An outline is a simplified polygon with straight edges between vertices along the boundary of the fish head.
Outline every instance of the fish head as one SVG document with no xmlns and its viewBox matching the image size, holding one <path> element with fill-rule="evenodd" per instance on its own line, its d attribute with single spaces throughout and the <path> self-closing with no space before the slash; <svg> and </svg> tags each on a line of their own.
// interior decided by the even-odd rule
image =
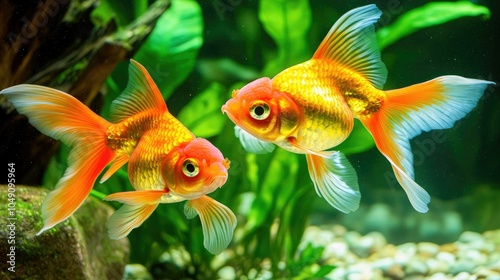
<svg viewBox="0 0 500 280">
<path fill-rule="evenodd" d="M 194 199 L 210 193 L 223 186 L 227 180 L 230 161 L 226 158 L 224 158 L 221 152 L 207 140 L 202 138 L 197 138 L 184 145 L 181 145 L 168 154 L 162 164 L 162 172 L 163 178 L 167 186 L 172 193 L 188 200 Z"/>
<path fill-rule="evenodd" d="M 280 91 L 273 89 L 272 80 L 268 78 L 260 78 L 246 85 L 239 90 L 234 90 L 232 94 L 232 98 L 225 103 L 222 107 L 222 112 L 227 114 L 228 116 L 235 124 L 255 137 L 263 141 L 275 143 L 285 140 L 295 132 L 301 121 L 303 115 L 299 107 L 289 95 Z"/>
</svg>

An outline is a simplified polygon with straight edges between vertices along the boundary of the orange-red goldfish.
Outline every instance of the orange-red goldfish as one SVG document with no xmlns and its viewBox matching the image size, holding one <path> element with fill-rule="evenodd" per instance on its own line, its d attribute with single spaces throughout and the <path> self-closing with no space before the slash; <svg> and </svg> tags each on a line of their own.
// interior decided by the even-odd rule
<svg viewBox="0 0 500 280">
<path fill-rule="evenodd" d="M 223 157 L 220 151 L 205 139 L 197 138 L 175 118 L 170 114 L 159 90 L 145 68 L 132 59 L 129 69 L 130 77 L 127 87 L 116 100 L 112 102 L 110 110 L 111 123 L 96 114 L 75 98 L 65 93 L 51 88 L 34 85 L 17 85 L 1 91 L 19 112 L 27 116 L 31 124 L 43 133 L 66 144 L 72 148 L 68 159 L 69 166 L 53 191 L 49 193 L 42 206 L 44 225 L 39 234 L 65 220 L 76 211 L 89 194 L 97 177 L 108 164 L 113 163 L 101 179 L 102 183 L 127 162 L 129 179 L 136 191 L 115 193 L 107 196 L 106 200 L 118 201 L 125 204 L 111 216 L 108 224 L 109 238 L 116 239 L 123 238 L 133 229 L 141 225 L 147 219 L 160 203 L 173 203 L 187 200 L 184 210 L 187 217 L 191 218 L 198 214 L 201 220 L 205 247 L 213 254 L 219 253 L 230 243 L 237 220 L 231 210 L 207 195 L 224 185 L 228 175 L 229 161 Z"/>
<path fill-rule="evenodd" d="M 233 92 L 232 97 L 221 109 L 236 125 L 236 133 L 245 148 L 250 151 L 259 152 L 270 151 L 276 145 L 289 151 L 306 155 L 310 176 L 318 195 L 324 197 L 329 204 L 346 213 L 356 210 L 359 206 L 360 196 L 356 172 L 343 154 L 330 150 L 344 141 L 352 131 L 354 118 L 358 118 L 372 135 L 379 150 L 390 162 L 397 179 L 404 189 L 413 207 L 420 212 L 427 212 L 430 195 L 414 181 L 413 159 L 409 140 L 424 131 L 449 128 L 473 109 L 485 90 L 492 82 L 455 76 L 442 76 L 426 82 L 400 89 L 385 91 L 381 90 L 387 78 L 387 70 L 381 59 L 376 39 L 374 25 L 383 13 L 374 5 L 368 5 L 348 11 L 335 23 L 310 60 L 288 68 L 271 78 L 260 78 Z"/>
</svg>

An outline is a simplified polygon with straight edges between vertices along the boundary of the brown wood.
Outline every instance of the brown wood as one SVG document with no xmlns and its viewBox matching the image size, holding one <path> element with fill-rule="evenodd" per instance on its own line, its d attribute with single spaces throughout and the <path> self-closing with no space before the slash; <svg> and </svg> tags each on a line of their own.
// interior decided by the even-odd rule
<svg viewBox="0 0 500 280">
<path fill-rule="evenodd" d="M 106 79 L 114 69 L 118 62 L 129 59 L 137 50 L 151 32 L 160 16 L 170 5 L 170 1 L 157 1 L 151 5 L 146 13 L 118 32 L 114 20 L 102 27 L 94 26 L 90 18 L 90 14 L 99 1 L 85 1 L 51 0 L 35 2 L 31 1 L 16 1 L 0 0 L 0 86 L 0 90 L 16 84 L 26 83 L 43 85 L 53 87 L 69 93 L 96 111 L 100 106 L 102 98 L 97 98 Z M 0 160 L 7 171 L 7 163 L 16 163 L 16 184 L 40 185 L 44 172 L 50 159 L 57 150 L 60 143 L 42 134 L 30 125 L 26 117 L 19 115 L 5 97 L 0 95 Z M 6 176 L 0 176 L 0 183 L 6 183 Z"/>
</svg>

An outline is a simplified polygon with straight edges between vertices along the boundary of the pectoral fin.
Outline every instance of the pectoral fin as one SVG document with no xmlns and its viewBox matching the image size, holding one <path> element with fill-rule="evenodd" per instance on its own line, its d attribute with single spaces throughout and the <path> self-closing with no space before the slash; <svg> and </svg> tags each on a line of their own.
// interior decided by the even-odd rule
<svg viewBox="0 0 500 280">
<path fill-rule="evenodd" d="M 258 139 L 238 126 L 235 126 L 235 135 L 238 139 L 239 137 L 240 142 L 245 150 L 248 152 L 256 154 L 264 154 L 272 152 L 274 150 L 275 146 L 274 144 L 266 142 L 263 141 Z"/>
<path fill-rule="evenodd" d="M 139 227 L 152 213 L 156 208 L 160 202 L 161 196 L 166 193 L 163 191 L 147 190 L 149 191 L 133 191 L 117 193 L 112 194 L 106 197 L 105 200 L 126 203 L 114 213 L 113 213 L 108 222 L 108 232 L 110 239 L 120 239 L 125 237 L 135 228 Z"/>
<path fill-rule="evenodd" d="M 204 238 L 204 246 L 211 254 L 218 254 L 224 250 L 228 246 L 232 239 L 233 233 L 237 223 L 236 218 L 232 211 L 226 206 L 207 196 L 201 196 L 203 197 L 186 202 L 184 210 L 186 217 L 192 219 L 197 213 L 200 217 Z"/>
</svg>

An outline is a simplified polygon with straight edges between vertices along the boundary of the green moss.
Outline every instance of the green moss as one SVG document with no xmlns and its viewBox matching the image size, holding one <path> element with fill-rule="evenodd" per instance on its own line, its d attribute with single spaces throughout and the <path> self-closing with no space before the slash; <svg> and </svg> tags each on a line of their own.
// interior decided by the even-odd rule
<svg viewBox="0 0 500 280">
<path fill-rule="evenodd" d="M 42 276 L 46 278 L 56 278 L 87 279 L 99 278 L 108 279 L 117 279 L 121 278 L 128 254 L 128 240 L 114 241 L 107 239 L 106 222 L 113 209 L 96 199 L 89 199 L 68 219 L 38 236 L 35 235 L 43 226 L 43 219 L 41 215 L 41 205 L 47 194 L 46 189 L 22 186 L 16 186 L 15 223 L 16 227 L 15 234 L 16 272 L 15 276 L 24 279 L 38 278 Z M 0 246 L 0 268 L 2 272 L 7 270 L 8 265 L 5 259 L 7 252 L 1 251 L 11 247 L 7 243 L 7 232 L 5 228 L 0 228 Z M 9 189 L 0 185 L 0 198 L 7 197 Z M 3 203 L 0 206 L 0 212 L 6 213 L 7 205 Z"/>
</svg>

